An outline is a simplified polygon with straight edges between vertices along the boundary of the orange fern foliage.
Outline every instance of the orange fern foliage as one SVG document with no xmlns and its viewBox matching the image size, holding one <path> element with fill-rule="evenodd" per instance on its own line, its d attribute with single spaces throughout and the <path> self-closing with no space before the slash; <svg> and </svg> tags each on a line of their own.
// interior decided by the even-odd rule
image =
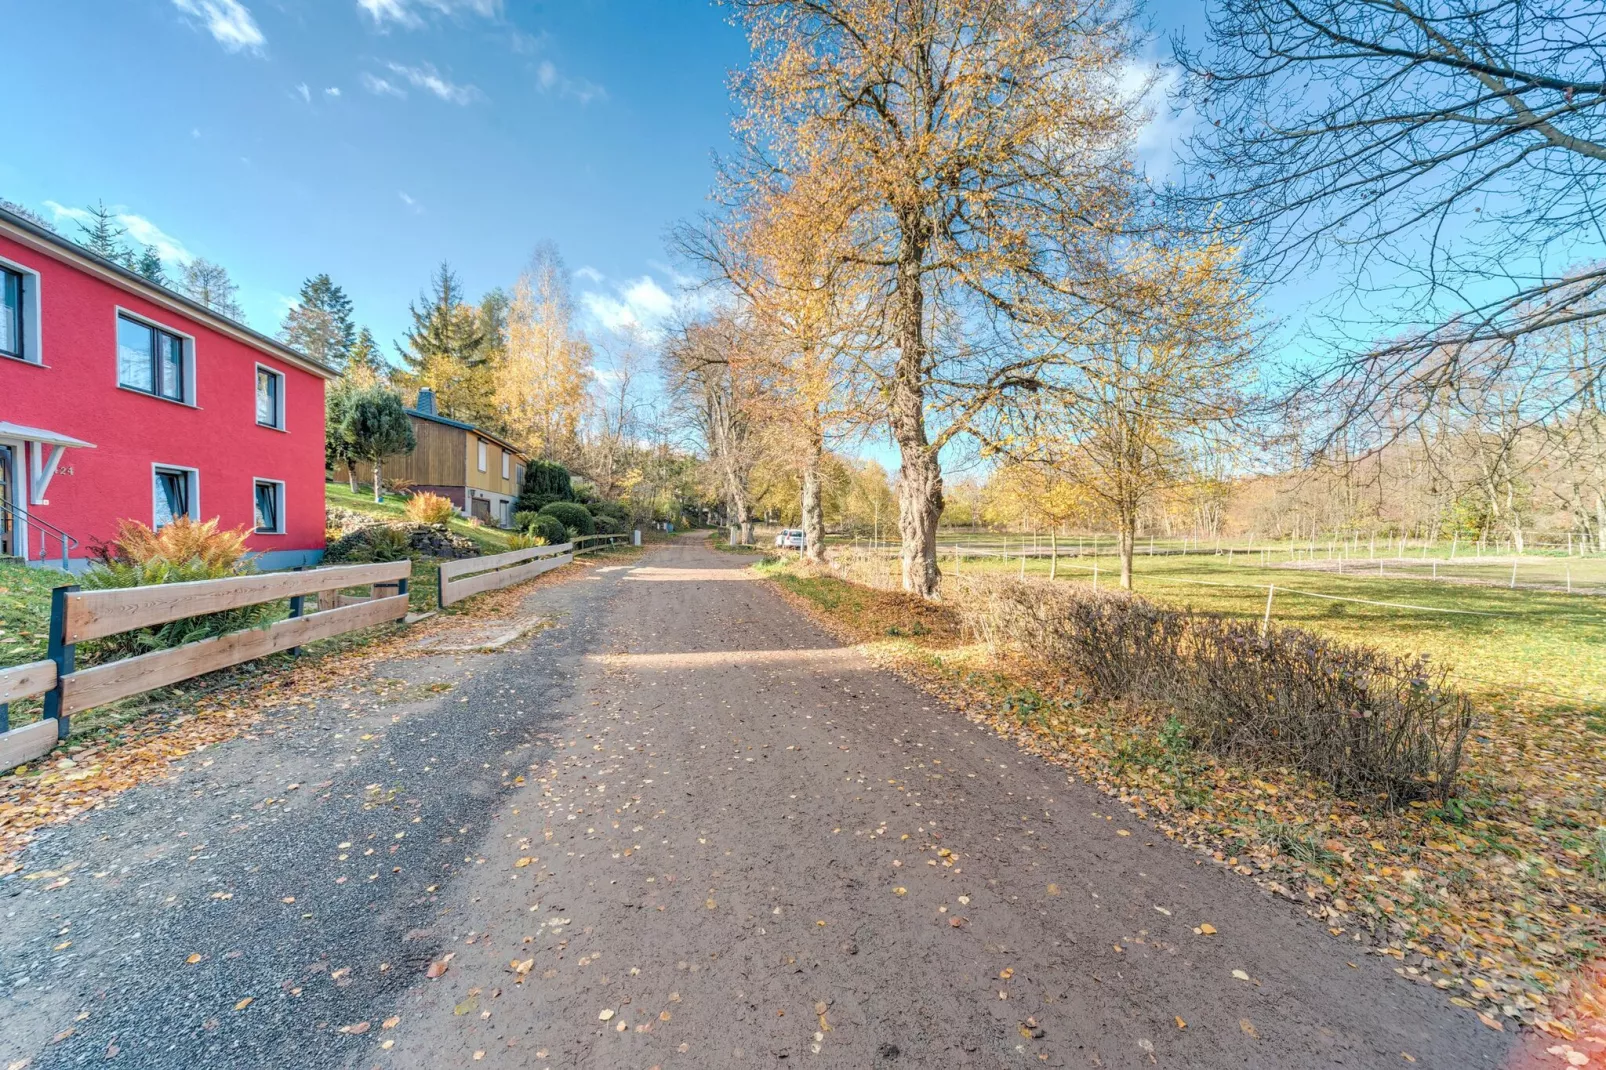
<svg viewBox="0 0 1606 1070">
<path fill-rule="evenodd" d="M 175 563 L 198 562 L 209 574 L 224 574 L 234 569 L 248 552 L 245 544 L 248 533 L 244 526 L 230 530 L 218 530 L 218 517 L 200 523 L 185 517 L 174 520 L 157 531 L 135 520 L 120 520 L 118 534 L 110 543 L 117 557 L 131 564 L 145 565 L 157 560 Z"/>
<path fill-rule="evenodd" d="M 415 494 L 407 500 L 405 507 L 405 516 L 414 522 L 435 525 L 446 524 L 455 514 L 455 508 L 451 500 L 441 495 L 426 491 Z"/>
</svg>

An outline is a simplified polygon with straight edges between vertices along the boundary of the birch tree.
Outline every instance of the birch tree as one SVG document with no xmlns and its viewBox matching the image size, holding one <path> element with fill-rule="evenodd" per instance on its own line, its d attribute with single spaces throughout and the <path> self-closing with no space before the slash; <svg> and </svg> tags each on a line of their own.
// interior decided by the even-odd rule
<svg viewBox="0 0 1606 1070">
<path fill-rule="evenodd" d="M 576 330 L 567 270 L 555 246 L 543 243 L 533 254 L 529 267 L 514 284 L 507 312 L 504 352 L 496 371 L 495 402 L 511 437 L 533 455 L 550 460 L 572 461 L 579 450 L 579 432 L 586 412 L 593 354 L 589 342 Z"/>
</svg>

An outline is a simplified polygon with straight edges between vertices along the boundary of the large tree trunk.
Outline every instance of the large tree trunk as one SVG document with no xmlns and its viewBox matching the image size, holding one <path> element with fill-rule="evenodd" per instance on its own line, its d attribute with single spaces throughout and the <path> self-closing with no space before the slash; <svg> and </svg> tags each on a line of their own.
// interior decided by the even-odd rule
<svg viewBox="0 0 1606 1070">
<path fill-rule="evenodd" d="M 922 275 L 925 223 L 915 212 L 903 221 L 904 233 L 899 252 L 897 290 L 894 296 L 899 353 L 891 388 L 889 424 L 901 456 L 899 491 L 902 581 L 904 590 L 928 599 L 937 597 L 940 575 L 936 546 L 936 528 L 943 506 L 941 469 L 936 450 L 929 442 L 924 421 L 925 341 L 923 325 L 924 302 Z"/>
<path fill-rule="evenodd" d="M 1123 589 L 1129 590 L 1133 589 L 1133 559 L 1135 539 L 1136 516 L 1134 511 L 1124 513 L 1120 518 L 1119 546 L 1120 562 L 1120 584 Z"/>
<path fill-rule="evenodd" d="M 815 564 L 823 564 L 825 560 L 825 529 L 821 488 L 821 465 L 823 453 L 823 442 L 819 427 L 810 427 L 808 445 L 803 476 L 802 503 L 802 523 L 805 536 L 804 559 Z"/>
</svg>

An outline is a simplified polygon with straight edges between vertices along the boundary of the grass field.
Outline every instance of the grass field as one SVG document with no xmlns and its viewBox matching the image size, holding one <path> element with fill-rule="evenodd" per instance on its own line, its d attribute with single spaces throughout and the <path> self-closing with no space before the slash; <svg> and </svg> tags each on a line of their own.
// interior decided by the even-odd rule
<svg viewBox="0 0 1606 1070">
<path fill-rule="evenodd" d="M 1451 668 L 1464 689 L 1501 701 L 1519 702 L 1533 712 L 1578 713 L 1606 733 L 1606 598 L 1584 594 L 1433 582 L 1394 574 L 1394 561 L 1384 577 L 1360 569 L 1342 572 L 1286 562 L 1262 567 L 1258 555 L 1233 555 L 1233 563 L 1213 553 L 1137 556 L 1134 565 L 1136 591 L 1155 600 L 1245 618 L 1261 619 L 1265 611 L 1268 585 L 1276 586 L 1271 620 L 1402 653 L 1422 653 Z M 1100 587 L 1118 583 L 1119 559 L 1109 552 L 1094 555 L 1090 544 L 1085 556 L 1061 556 L 1057 570 L 1061 582 L 1091 583 L 1096 564 Z M 977 555 L 986 542 L 967 543 L 958 563 L 960 572 L 1023 572 L 1018 538 L 1008 559 Z M 1606 579 L 1606 558 L 1572 558 L 1573 574 Z M 1025 556 L 1024 575 L 1047 578 L 1051 566 L 1048 558 Z M 1519 563 L 1519 576 L 1526 567 L 1556 566 L 1557 559 Z M 950 542 L 941 563 L 946 573 L 954 569 Z M 1321 595 L 1393 604 L 1373 605 L 1315 597 Z"/>
<path fill-rule="evenodd" d="M 387 495 L 385 502 L 375 503 L 370 492 L 365 489 L 353 495 L 346 483 L 326 483 L 326 505 L 366 513 L 389 520 L 405 519 L 405 500 L 396 495 Z M 516 532 L 473 524 L 460 517 L 453 517 L 448 526 L 453 533 L 472 539 L 485 554 L 501 553 L 511 549 L 509 540 Z"/>
</svg>

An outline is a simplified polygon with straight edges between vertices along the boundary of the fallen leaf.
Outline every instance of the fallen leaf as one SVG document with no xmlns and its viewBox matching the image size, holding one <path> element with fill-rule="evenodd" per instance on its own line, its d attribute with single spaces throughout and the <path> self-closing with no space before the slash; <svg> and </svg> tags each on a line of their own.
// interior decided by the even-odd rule
<svg viewBox="0 0 1606 1070">
<path fill-rule="evenodd" d="M 900 886 L 893 888 L 893 893 L 898 896 L 903 896 L 907 894 L 907 888 Z"/>
<path fill-rule="evenodd" d="M 1504 1027 L 1501 1022 L 1484 1012 L 1479 1011 L 1477 1014 L 1478 1019 L 1488 1028 L 1498 1031 L 1504 1031 Z"/>
<path fill-rule="evenodd" d="M 521 857 L 514 864 L 515 868 L 523 868 L 528 866 L 534 862 L 536 858 L 530 857 Z"/>
<path fill-rule="evenodd" d="M 441 959 L 432 962 L 426 971 L 426 976 L 431 979 L 438 978 L 446 973 L 449 968 L 449 962 L 453 958 L 455 953 L 449 953 Z"/>
<path fill-rule="evenodd" d="M 75 1027 L 70 1027 L 53 1036 L 51 1040 L 52 1044 L 60 1043 L 71 1037 L 75 1032 Z"/>
<path fill-rule="evenodd" d="M 392 1016 L 385 1019 L 381 1024 L 381 1029 L 391 1029 L 400 1023 L 400 1016 Z"/>
<path fill-rule="evenodd" d="M 1218 933 L 1214 926 L 1209 923 L 1202 923 L 1198 928 L 1199 933 L 1206 935 L 1214 935 Z"/>
<path fill-rule="evenodd" d="M 957 902 L 961 905 L 968 905 L 971 901 L 969 895 L 961 895 L 957 898 Z"/>
<path fill-rule="evenodd" d="M 999 974 L 1000 979 L 1007 980 L 1013 976 L 1014 972 L 1013 968 L 1006 968 L 1001 970 Z"/>
<path fill-rule="evenodd" d="M 340 1032 L 349 1035 L 360 1035 L 366 1033 L 370 1028 L 370 1022 L 366 1021 L 362 1021 L 341 1027 Z"/>
<path fill-rule="evenodd" d="M 1240 1018 L 1239 1025 L 1241 1031 L 1246 1035 L 1255 1039 L 1259 1039 L 1259 1035 L 1252 1023 L 1246 1018 Z"/>
<path fill-rule="evenodd" d="M 249 996 L 240 1000 L 235 1004 L 234 1009 L 237 1011 L 242 1010 L 249 1006 L 254 1001 L 254 997 L 249 997 Z"/>
<path fill-rule="evenodd" d="M 1251 980 L 1250 976 L 1244 971 L 1240 969 L 1236 969 L 1232 971 L 1232 976 L 1236 979 L 1247 982 Z"/>
<path fill-rule="evenodd" d="M 197 964 L 203 960 L 203 956 L 198 953 L 192 953 L 186 958 L 185 962 L 190 965 Z"/>
<path fill-rule="evenodd" d="M 615 1013 L 613 1009 L 603 1009 L 599 1014 L 598 1018 L 602 1021 L 609 1021 L 614 1017 Z"/>
<path fill-rule="evenodd" d="M 1180 1016 L 1176 1016 L 1175 1019 L 1176 1027 L 1180 1030 L 1187 1028 L 1187 1023 Z"/>
</svg>

